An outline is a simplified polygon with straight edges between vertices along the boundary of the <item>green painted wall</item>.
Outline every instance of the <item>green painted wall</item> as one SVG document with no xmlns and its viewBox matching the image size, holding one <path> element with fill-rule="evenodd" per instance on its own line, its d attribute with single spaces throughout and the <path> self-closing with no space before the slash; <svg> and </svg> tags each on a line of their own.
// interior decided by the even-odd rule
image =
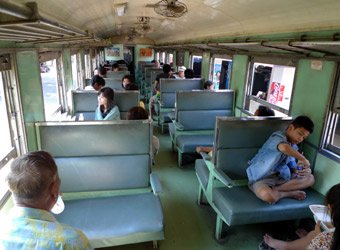
<svg viewBox="0 0 340 250">
<path fill-rule="evenodd" d="M 325 195 L 330 188 L 331 187 L 336 184 L 340 182 L 340 164 L 335 161 L 330 159 L 330 158 L 324 156 L 319 153 L 316 160 L 314 171 L 315 176 L 316 176 L 315 180 L 314 189 Z"/>
<path fill-rule="evenodd" d="M 204 52 L 202 56 L 202 65 L 201 78 L 205 78 L 203 79 L 207 80 L 209 79 L 210 63 L 210 53 L 208 52 Z"/>
<path fill-rule="evenodd" d="M 316 70 L 311 68 L 312 60 L 300 60 L 298 64 L 292 98 L 291 109 L 291 116 L 295 117 L 299 115 L 307 115 L 314 121 L 315 127 L 314 132 L 307 138 L 307 142 L 303 146 L 303 151 L 306 156 L 314 167 L 316 166 L 316 162 L 319 146 L 321 140 L 324 124 L 326 117 L 328 104 L 331 94 L 332 86 L 334 79 L 334 73 L 337 65 L 333 62 L 323 61 L 321 70 Z"/>
<path fill-rule="evenodd" d="M 292 98 L 293 102 L 291 104 L 291 114 L 293 117 L 304 114 L 310 117 L 315 122 L 315 131 L 309 136 L 308 141 L 314 145 L 318 145 L 321 138 L 324 123 L 327 111 L 328 103 L 330 98 L 336 65 L 335 62 L 323 61 L 323 65 L 322 70 L 315 70 L 311 68 L 311 60 L 300 60 L 297 69 Z"/>
<path fill-rule="evenodd" d="M 19 84 L 21 96 L 21 100 L 23 111 L 28 148 L 29 151 L 37 150 L 36 136 L 35 131 L 34 122 L 39 121 L 45 121 L 44 112 L 44 108 L 42 87 L 38 57 L 37 51 L 26 51 L 24 52 L 17 52 L 16 57 L 18 73 Z"/>
<path fill-rule="evenodd" d="M 190 64 L 190 53 L 189 51 L 185 51 L 184 55 L 183 66 L 186 66 L 184 67 L 189 68 Z"/>
<path fill-rule="evenodd" d="M 233 62 L 231 78 L 230 83 L 231 81 L 231 89 L 236 91 L 236 107 L 242 107 L 243 105 L 244 96 L 246 79 L 247 79 L 248 65 L 248 56 L 242 55 L 236 55 L 234 56 L 233 57 Z M 239 114 L 234 114 L 237 115 Z"/>
<path fill-rule="evenodd" d="M 155 54 L 154 50 L 152 51 L 152 55 L 149 57 L 140 56 L 140 49 L 143 48 L 150 48 L 151 45 L 136 45 L 135 48 L 134 52 L 135 54 L 135 64 L 137 68 L 138 62 L 139 61 L 147 61 L 152 62 L 150 61 L 154 60 Z"/>
</svg>

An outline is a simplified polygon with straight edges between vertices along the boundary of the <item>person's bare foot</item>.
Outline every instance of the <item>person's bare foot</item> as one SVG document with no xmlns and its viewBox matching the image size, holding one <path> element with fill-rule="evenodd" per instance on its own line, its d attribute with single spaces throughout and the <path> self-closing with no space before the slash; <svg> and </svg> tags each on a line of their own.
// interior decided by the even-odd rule
<svg viewBox="0 0 340 250">
<path fill-rule="evenodd" d="M 279 240 L 275 239 L 269 235 L 267 234 L 265 234 L 264 237 L 264 242 L 269 246 L 275 249 L 280 250 L 278 249 L 283 249 L 285 244 L 286 244 L 286 242 Z"/>
<path fill-rule="evenodd" d="M 304 200 L 306 197 L 306 193 L 303 191 L 298 190 L 296 191 L 291 191 L 291 197 L 298 200 Z"/>
</svg>

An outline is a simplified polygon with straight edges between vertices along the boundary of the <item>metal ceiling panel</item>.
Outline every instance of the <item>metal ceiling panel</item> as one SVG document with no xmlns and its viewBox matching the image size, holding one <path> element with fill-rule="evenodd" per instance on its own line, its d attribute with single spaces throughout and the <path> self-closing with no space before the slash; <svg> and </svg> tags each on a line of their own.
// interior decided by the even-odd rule
<svg viewBox="0 0 340 250">
<path fill-rule="evenodd" d="M 264 45 L 264 43 L 258 42 L 251 42 L 247 43 L 217 43 L 217 45 L 223 47 L 238 51 L 245 52 L 265 53 L 269 53 L 278 54 L 276 53 L 285 54 L 295 54 L 294 52 L 285 50 L 284 49 L 276 48 L 269 46 Z"/>
<path fill-rule="evenodd" d="M 323 53 L 327 55 L 340 55 L 340 41 L 307 41 L 305 42 L 292 42 L 291 45 L 299 48 L 303 48 L 310 51 L 318 52 Z"/>
</svg>

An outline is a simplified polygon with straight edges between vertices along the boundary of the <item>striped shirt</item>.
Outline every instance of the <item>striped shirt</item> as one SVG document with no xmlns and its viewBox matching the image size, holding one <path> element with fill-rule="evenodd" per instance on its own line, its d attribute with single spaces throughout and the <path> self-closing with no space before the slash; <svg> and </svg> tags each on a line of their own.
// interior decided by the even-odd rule
<svg viewBox="0 0 340 250">
<path fill-rule="evenodd" d="M 59 223 L 51 213 L 47 211 L 39 209 L 24 207 L 19 207 L 15 206 L 11 211 L 6 221 L 1 220 L 0 233 L 0 250 L 81 250 L 91 250 L 93 249 L 89 244 L 87 237 L 82 232 L 67 225 Z"/>
</svg>

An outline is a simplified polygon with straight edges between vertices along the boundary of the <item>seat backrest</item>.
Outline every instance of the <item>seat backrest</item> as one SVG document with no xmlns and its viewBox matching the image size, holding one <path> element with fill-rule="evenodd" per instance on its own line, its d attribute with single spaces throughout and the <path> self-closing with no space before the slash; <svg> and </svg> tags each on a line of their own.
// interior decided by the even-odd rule
<svg viewBox="0 0 340 250">
<path fill-rule="evenodd" d="M 202 80 L 200 79 L 164 79 L 160 78 L 160 84 L 159 88 L 160 92 L 160 100 L 164 108 L 174 108 L 175 101 L 176 95 L 176 91 L 187 90 L 198 90 L 202 89 Z"/>
<path fill-rule="evenodd" d="M 176 121 L 182 125 L 183 125 L 183 130 L 214 130 L 215 128 L 216 116 L 234 116 L 235 96 L 235 92 L 232 90 L 210 91 L 203 90 L 193 91 L 176 91 L 176 108 L 175 113 Z"/>
<path fill-rule="evenodd" d="M 147 87 L 152 86 L 155 79 L 157 75 L 163 72 L 163 70 L 159 68 L 145 68 L 145 83 Z M 154 78 L 151 77 L 154 76 Z"/>
<path fill-rule="evenodd" d="M 95 111 L 98 105 L 98 91 L 85 91 L 73 90 L 72 93 L 73 115 L 75 115 L 77 120 L 81 112 L 83 115 L 85 120 L 94 120 L 95 115 Z M 139 91 L 114 91 L 114 100 L 120 111 L 121 119 L 126 119 L 127 112 L 131 108 L 139 105 Z"/>
<path fill-rule="evenodd" d="M 117 79 L 122 79 L 123 76 L 128 75 L 131 73 L 128 71 L 115 71 L 117 72 L 112 71 L 108 71 L 106 75 L 107 78 L 115 78 L 113 79 L 119 78 Z"/>
<path fill-rule="evenodd" d="M 109 87 L 113 89 L 114 90 L 123 90 L 122 83 L 122 78 L 104 78 L 105 82 L 105 87 Z"/>
<path fill-rule="evenodd" d="M 248 161 L 252 159 L 265 142 L 274 131 L 285 130 L 292 121 L 290 117 L 286 118 L 278 117 L 271 118 L 257 117 L 218 117 L 216 122 L 214 143 L 213 160 L 215 166 L 221 169 L 232 179 L 247 179 L 246 170 L 248 166 Z"/>
<path fill-rule="evenodd" d="M 55 159 L 58 167 L 58 171 L 61 179 L 61 192 L 79 192 L 132 189 L 149 187 L 149 179 L 151 159 L 151 122 L 147 120 L 143 121 L 124 121 L 92 122 L 52 122 L 36 123 L 37 139 L 39 150 L 44 150 L 50 152 Z"/>
</svg>

